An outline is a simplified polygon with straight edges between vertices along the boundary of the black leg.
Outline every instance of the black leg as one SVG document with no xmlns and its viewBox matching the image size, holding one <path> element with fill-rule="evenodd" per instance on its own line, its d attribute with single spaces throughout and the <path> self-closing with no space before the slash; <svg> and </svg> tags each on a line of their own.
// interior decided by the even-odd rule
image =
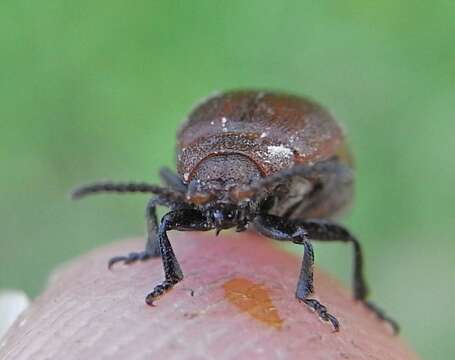
<svg viewBox="0 0 455 360">
<path fill-rule="evenodd" d="M 117 256 L 110 259 L 108 263 L 108 267 L 111 268 L 115 263 L 119 262 L 123 262 L 126 264 L 130 264 L 136 261 L 144 261 L 152 257 L 158 257 L 160 254 L 158 236 L 158 223 L 156 213 L 156 209 L 157 205 L 164 205 L 169 206 L 169 202 L 163 197 L 154 197 L 148 202 L 146 210 L 147 232 L 147 240 L 145 250 L 140 252 L 132 252 L 125 256 Z"/>
<path fill-rule="evenodd" d="M 314 255 L 312 246 L 308 239 L 306 232 L 302 227 L 297 226 L 293 223 L 279 217 L 271 215 L 261 215 L 255 219 L 255 225 L 258 231 L 264 235 L 277 240 L 284 241 L 290 241 L 304 246 L 304 255 L 296 292 L 296 298 L 304 303 L 312 309 L 317 312 L 318 316 L 323 320 L 331 323 L 335 331 L 339 331 L 339 322 L 334 316 L 327 312 L 327 308 L 318 301 L 309 297 L 313 292 L 313 271 Z"/>
<path fill-rule="evenodd" d="M 176 284 L 183 279 L 183 274 L 172 248 L 167 235 L 167 231 L 173 230 L 186 231 L 203 231 L 210 230 L 205 217 L 198 211 L 190 209 L 179 209 L 167 213 L 162 219 L 160 225 L 158 234 L 160 254 L 162 259 L 165 277 L 164 281 L 155 287 L 153 291 L 146 296 L 146 304 L 152 305 L 155 300 L 169 290 Z"/>
<path fill-rule="evenodd" d="M 311 220 L 299 222 L 299 225 L 303 227 L 307 233 L 309 238 L 313 240 L 328 241 L 340 241 L 352 243 L 354 255 L 353 262 L 353 289 L 354 297 L 359 300 L 365 300 L 368 294 L 368 287 L 363 272 L 363 257 L 360 244 L 356 238 L 350 234 L 350 232 L 342 226 L 332 222 L 318 219 L 319 220 Z"/>
<path fill-rule="evenodd" d="M 109 260 L 108 267 L 110 268 L 117 262 L 123 261 L 127 264 L 140 260 L 145 260 L 153 256 L 159 256 L 158 244 L 156 238 L 157 228 L 156 209 L 156 205 L 160 204 L 165 205 L 177 205 L 184 202 L 184 194 L 175 189 L 169 189 L 145 183 L 124 183 L 100 182 L 83 186 L 76 189 L 71 194 L 73 199 L 79 199 L 88 195 L 103 193 L 153 193 L 159 195 L 150 201 L 147 207 L 147 219 L 148 237 L 145 251 L 139 252 L 133 252 L 126 256 L 118 256 L 114 257 Z"/>
<path fill-rule="evenodd" d="M 313 273 L 314 255 L 313 248 L 309 240 L 304 239 L 298 241 L 294 240 L 294 243 L 303 244 L 304 246 L 304 253 L 301 270 L 297 287 L 296 294 L 297 299 L 298 299 L 317 312 L 318 316 L 323 320 L 331 323 L 335 331 L 339 331 L 339 323 L 337 319 L 327 311 L 327 308 L 318 301 L 307 297 L 313 293 Z"/>
<path fill-rule="evenodd" d="M 310 165 L 301 164 L 280 171 L 270 176 L 264 177 L 251 184 L 245 186 L 244 191 L 249 191 L 249 198 L 258 193 L 267 187 L 282 183 L 297 176 L 301 176 L 307 179 L 311 179 L 315 182 L 320 181 L 325 178 L 336 176 L 346 182 L 352 181 L 352 168 L 342 164 L 335 160 L 326 160 Z"/>
<path fill-rule="evenodd" d="M 381 319 L 389 323 L 396 334 L 399 330 L 399 326 L 394 320 L 386 316 L 384 312 L 372 303 L 366 300 L 368 293 L 368 289 L 363 272 L 363 257 L 360 244 L 356 238 L 346 229 L 341 225 L 328 221 L 316 219 L 298 222 L 298 226 L 302 227 L 306 232 L 309 239 L 325 241 L 340 241 L 352 243 L 354 253 L 353 266 L 354 270 L 353 275 L 353 291 L 355 299 L 360 300 Z"/>
<path fill-rule="evenodd" d="M 186 193 L 187 189 L 187 187 L 182 181 L 178 175 L 173 172 L 173 171 L 166 167 L 162 167 L 160 170 L 160 176 L 163 181 L 168 187 L 177 191 L 181 193 Z"/>
<path fill-rule="evenodd" d="M 169 204 L 164 198 L 156 197 L 158 198 L 151 199 L 147 205 L 146 211 L 147 231 L 147 240 L 145 250 L 146 253 L 150 254 L 151 257 L 156 257 L 160 256 L 160 252 L 158 236 L 158 222 L 156 212 L 156 205 L 165 205 L 169 206 Z"/>
</svg>

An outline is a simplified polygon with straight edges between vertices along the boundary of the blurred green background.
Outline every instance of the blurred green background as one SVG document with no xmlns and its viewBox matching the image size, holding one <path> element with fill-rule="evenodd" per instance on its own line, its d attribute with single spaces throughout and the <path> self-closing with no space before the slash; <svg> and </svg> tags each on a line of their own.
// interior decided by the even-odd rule
<svg viewBox="0 0 455 360">
<path fill-rule="evenodd" d="M 285 1 L 76 1 L 44 1 L 2 0 L 0 10 L 0 287 L 22 288 L 34 297 L 44 286 L 48 272 L 59 263 L 110 241 L 143 233 L 145 197 L 99 197 L 72 204 L 67 195 L 72 186 L 95 179 L 140 180 L 156 181 L 160 165 L 174 166 L 175 131 L 194 103 L 217 90 L 248 87 L 279 89 L 313 97 L 330 108 L 345 125 L 357 162 L 357 202 L 346 222 L 358 234 L 366 249 L 367 273 L 373 292 L 373 298 L 401 322 L 404 335 L 418 352 L 428 359 L 448 359 L 453 355 L 455 281 L 454 264 L 455 142 L 455 7 L 453 1 L 323 1 L 319 2 Z M 348 282 L 351 262 L 350 249 L 342 245 L 318 245 L 315 261 Z"/>
</svg>

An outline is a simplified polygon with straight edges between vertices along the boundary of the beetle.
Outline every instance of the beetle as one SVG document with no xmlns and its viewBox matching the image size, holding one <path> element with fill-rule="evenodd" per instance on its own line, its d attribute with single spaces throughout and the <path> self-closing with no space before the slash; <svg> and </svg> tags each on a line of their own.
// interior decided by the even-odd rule
<svg viewBox="0 0 455 360">
<path fill-rule="evenodd" d="M 165 167 L 159 172 L 165 186 L 158 186 L 146 183 L 124 183 L 106 182 L 90 184 L 76 189 L 71 195 L 76 199 L 91 194 L 106 192 L 130 193 L 135 192 L 154 194 L 146 207 L 147 239 L 145 250 L 109 259 L 109 268 L 117 262 L 131 263 L 155 257 L 162 258 L 165 277 L 145 298 L 149 305 L 183 279 L 183 274 L 166 233 L 171 230 L 188 231 L 202 231 L 215 230 L 217 235 L 222 230 L 234 228 L 242 232 L 252 223 L 258 232 L 273 239 L 303 245 L 304 254 L 295 296 L 318 314 L 321 319 L 331 323 L 336 332 L 339 328 L 339 322 L 319 301 L 311 297 L 313 290 L 313 266 L 314 258 L 311 240 L 342 241 L 352 244 L 354 253 L 353 292 L 355 298 L 363 303 L 397 332 L 398 324 L 367 299 L 368 290 L 363 272 L 363 257 L 359 242 L 347 229 L 332 219 L 351 203 L 354 181 L 353 162 L 340 125 L 322 106 L 306 98 L 283 93 L 247 90 L 218 94 L 200 103 L 190 114 L 178 132 L 177 159 L 177 175 Z M 156 206 L 166 206 L 171 209 L 157 222 Z"/>
</svg>

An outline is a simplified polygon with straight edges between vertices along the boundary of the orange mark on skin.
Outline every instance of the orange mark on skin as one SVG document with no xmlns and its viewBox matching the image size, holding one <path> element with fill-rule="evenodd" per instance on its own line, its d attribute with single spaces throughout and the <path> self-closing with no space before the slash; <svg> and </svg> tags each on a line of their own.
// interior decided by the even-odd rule
<svg viewBox="0 0 455 360">
<path fill-rule="evenodd" d="M 280 317 L 278 311 L 271 300 L 267 290 L 263 285 L 254 283 L 249 280 L 242 278 L 233 278 L 225 283 L 223 287 L 225 291 L 225 298 L 242 312 L 246 312 L 255 319 L 277 329 L 281 329 L 283 321 Z"/>
</svg>

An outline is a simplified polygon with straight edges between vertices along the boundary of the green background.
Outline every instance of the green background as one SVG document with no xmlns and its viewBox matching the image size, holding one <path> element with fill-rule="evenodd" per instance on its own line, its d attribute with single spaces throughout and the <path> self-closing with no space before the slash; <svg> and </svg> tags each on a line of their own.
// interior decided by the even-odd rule
<svg viewBox="0 0 455 360">
<path fill-rule="evenodd" d="M 367 273 L 375 299 L 401 322 L 403 334 L 424 358 L 445 359 L 453 356 L 455 280 L 454 264 L 455 140 L 455 6 L 453 1 L 325 1 L 317 2 L 289 1 L 45 1 L 1 0 L 0 11 L 0 287 L 23 288 L 33 297 L 42 289 L 49 271 L 61 262 L 105 243 L 143 232 L 145 197 L 96 197 L 85 202 L 71 203 L 66 195 L 73 186 L 93 179 L 141 180 L 156 181 L 160 165 L 174 166 L 175 131 L 194 103 L 217 90 L 248 87 L 280 89 L 301 94 L 307 94 L 329 107 L 345 125 L 357 162 L 357 202 L 346 222 L 358 234 L 366 249 Z M 315 261 L 347 281 L 350 273 L 350 249 L 341 245 L 318 245 Z"/>
</svg>

